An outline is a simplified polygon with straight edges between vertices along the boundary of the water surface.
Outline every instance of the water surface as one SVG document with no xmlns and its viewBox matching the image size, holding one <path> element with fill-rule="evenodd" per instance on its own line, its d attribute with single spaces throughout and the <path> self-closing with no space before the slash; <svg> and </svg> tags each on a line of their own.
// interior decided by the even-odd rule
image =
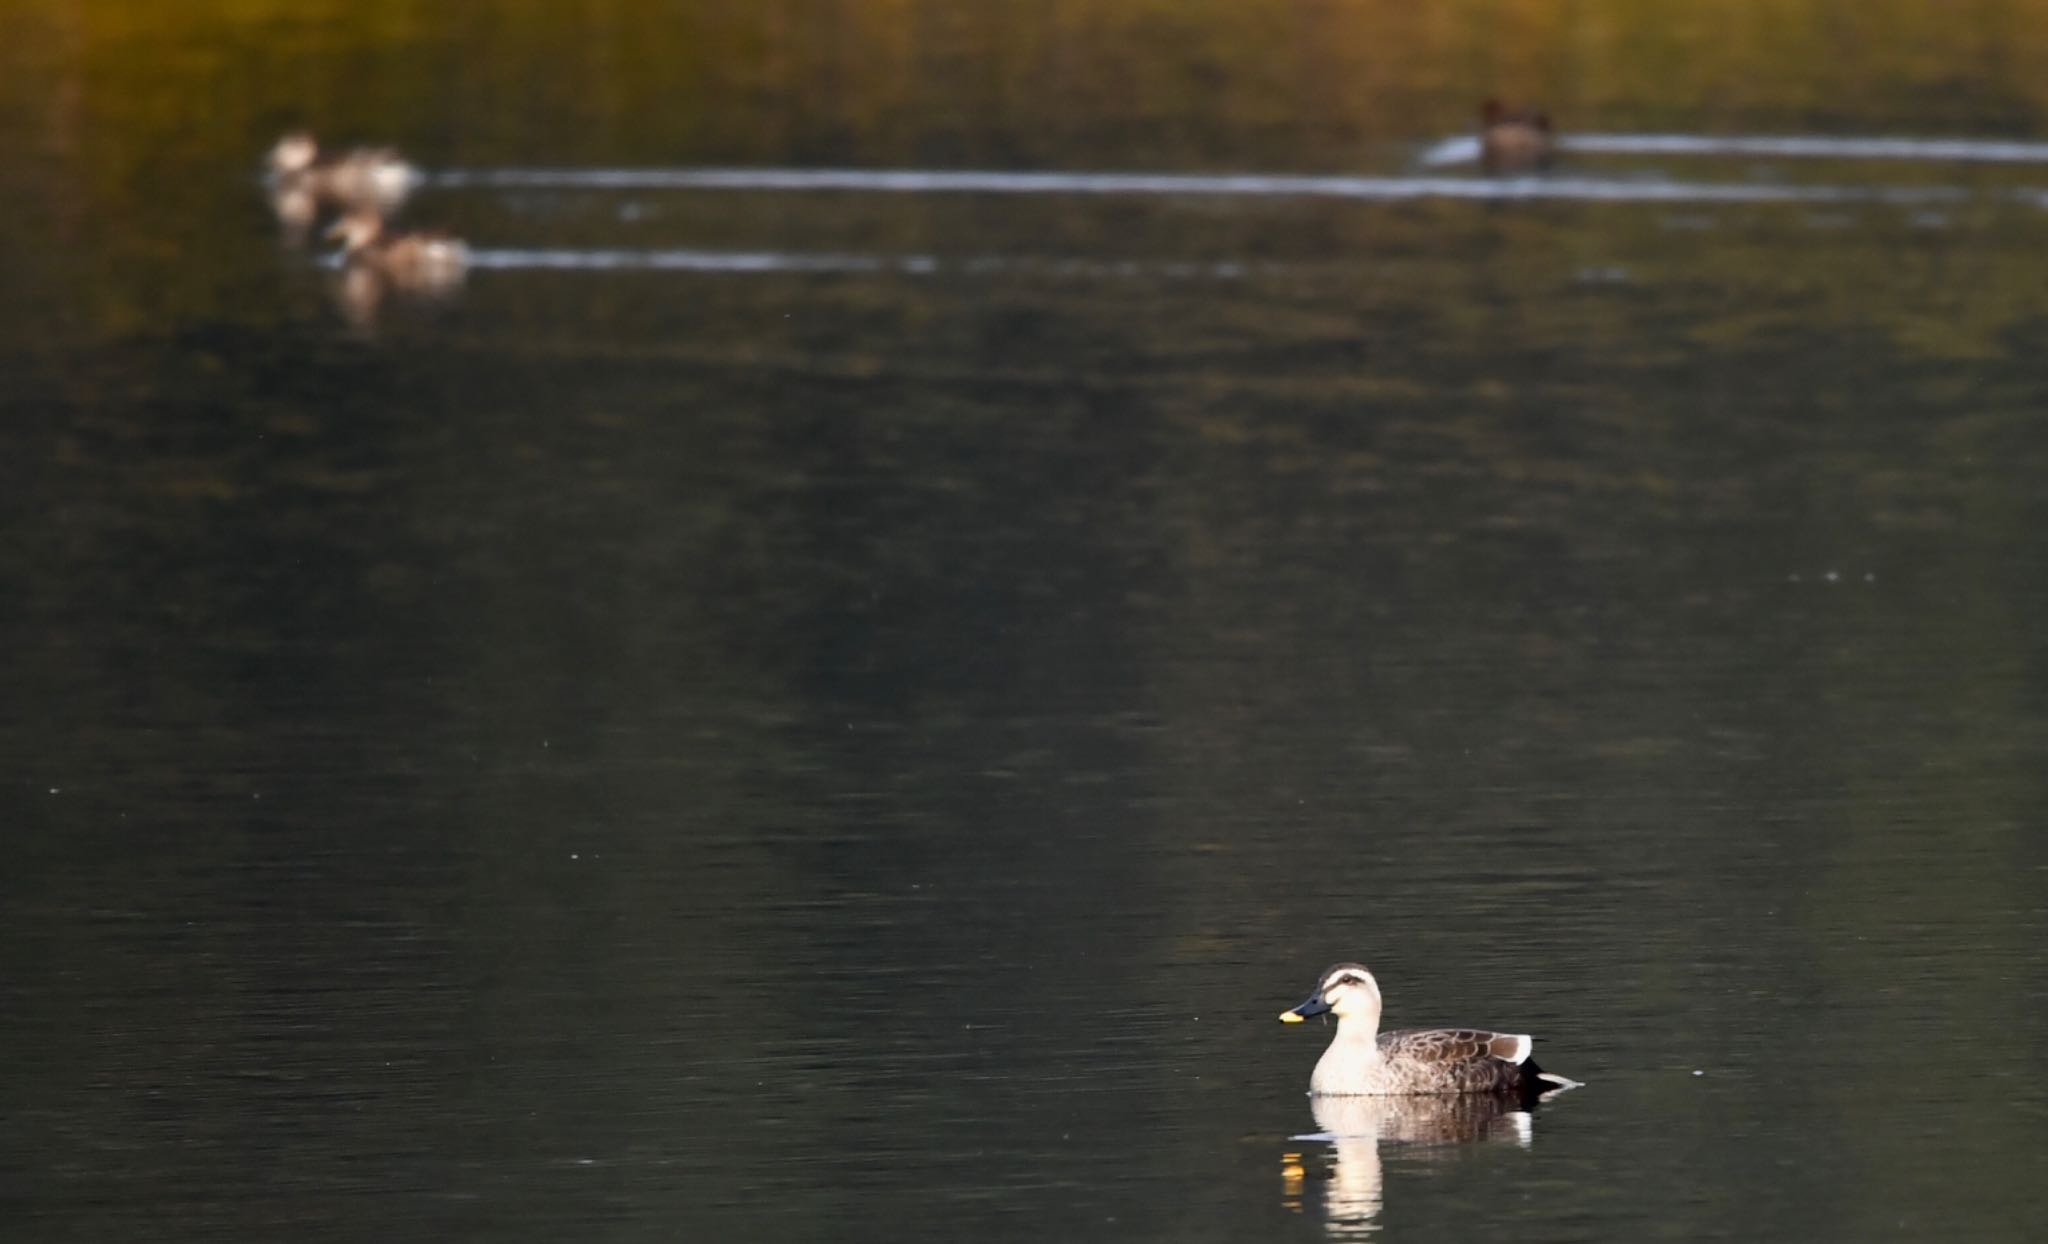
<svg viewBox="0 0 2048 1244">
<path fill-rule="evenodd" d="M 2044 472 L 2040 169 L 2025 162 L 1729 146 L 1744 136 L 2036 143 L 2047 129 L 2023 53 L 2038 5 L 1990 5 L 1925 30 L 1898 13 L 1832 35 L 1819 5 L 1768 41 L 1637 22 L 1532 18 L 1523 56 L 1487 60 L 1476 6 L 1427 25 L 1400 6 L 1079 6 L 1061 18 L 835 5 L 335 18 L 264 4 L 85 14 L 43 3 L 5 20 L 0 175 L 19 211 L 0 247 L 6 788 L 7 1214 L 23 1238 L 1273 1238 L 2038 1239 L 2048 1220 L 2026 1182 L 2048 1103 L 2033 1065 L 2048 988 Z M 407 218 L 463 233 L 479 260 L 458 300 L 349 322 L 320 263 L 279 243 L 253 170 L 276 131 L 295 122 L 403 146 L 436 175 Z M 1302 1094 L 1324 1031 L 1275 1023 L 1331 960 L 1370 962 L 1397 1026 L 1449 1021 L 1534 1032 L 1543 1064 L 1588 1083 L 1527 1117 L 1461 1106 L 1324 1120 Z M 1506 184 L 1426 161 L 1488 92 L 1543 100 L 1578 134 L 1696 136 L 1701 147 L 1578 150 L 1552 179 Z"/>
</svg>

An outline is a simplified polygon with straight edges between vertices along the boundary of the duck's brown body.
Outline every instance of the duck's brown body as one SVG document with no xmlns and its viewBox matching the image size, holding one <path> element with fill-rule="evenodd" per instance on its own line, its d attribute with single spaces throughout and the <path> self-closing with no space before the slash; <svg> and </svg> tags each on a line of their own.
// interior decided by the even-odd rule
<svg viewBox="0 0 2048 1244">
<path fill-rule="evenodd" d="M 1541 110 L 1508 110 L 1498 99 L 1487 99 L 1481 106 L 1480 144 L 1482 168 L 1489 174 L 1509 174 L 1539 171 L 1550 167 L 1555 155 L 1555 140 L 1550 118 Z"/>
<path fill-rule="evenodd" d="M 1341 1031 L 1319 1062 L 1311 1080 L 1311 1092 L 1320 1095 L 1519 1094 L 1536 1083 L 1534 1076 L 1541 1071 L 1528 1060 L 1527 1051 L 1532 1042 L 1528 1036 L 1467 1029 L 1412 1029 L 1376 1034 L 1370 1058 L 1348 1046 Z"/>
</svg>

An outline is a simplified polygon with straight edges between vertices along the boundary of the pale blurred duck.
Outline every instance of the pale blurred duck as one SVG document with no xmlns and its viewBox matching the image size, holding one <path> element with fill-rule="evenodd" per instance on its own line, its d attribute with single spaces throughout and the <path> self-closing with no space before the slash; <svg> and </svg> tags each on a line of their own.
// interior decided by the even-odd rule
<svg viewBox="0 0 2048 1244">
<path fill-rule="evenodd" d="M 351 323 L 366 333 L 374 332 L 387 302 L 419 307 L 446 301 L 459 290 L 465 278 L 469 257 L 467 247 L 459 240 L 445 234 L 389 231 L 382 217 L 373 211 L 358 211 L 342 216 L 327 233 L 344 241 L 333 291 L 342 312 Z"/>
<path fill-rule="evenodd" d="M 297 131 L 283 135 L 268 155 L 273 199 L 280 203 L 306 203 L 346 210 L 373 209 L 387 214 L 396 210 L 422 179 L 418 171 L 390 148 L 359 148 L 337 154 L 323 156 L 315 138 L 309 132 Z"/>
<path fill-rule="evenodd" d="M 1338 1016 L 1338 1030 L 1312 1073 L 1310 1092 L 1315 1095 L 1398 1095 L 1503 1094 L 1532 1100 L 1546 1093 L 1577 1086 L 1577 1082 L 1544 1071 L 1529 1057 L 1534 1043 L 1529 1035 L 1466 1029 L 1419 1029 L 1379 1033 L 1382 998 L 1374 976 L 1361 964 L 1342 963 L 1325 970 L 1312 997 L 1278 1017 L 1289 1024 L 1326 1013 Z"/>
<path fill-rule="evenodd" d="M 1539 110 L 1508 110 L 1499 99 L 1489 98 L 1481 104 L 1480 142 L 1482 167 L 1489 174 L 1522 173 L 1543 170 L 1551 165 L 1555 152 L 1555 140 L 1550 119 L 1546 113 Z"/>
<path fill-rule="evenodd" d="M 372 272 L 395 289 L 410 293 L 439 293 L 451 289 L 462 280 L 468 264 L 468 249 L 461 240 L 440 232 L 389 231 L 382 216 L 374 211 L 358 209 L 342 216 L 327 233 L 329 237 L 343 240 L 341 259 L 346 269 Z"/>
</svg>

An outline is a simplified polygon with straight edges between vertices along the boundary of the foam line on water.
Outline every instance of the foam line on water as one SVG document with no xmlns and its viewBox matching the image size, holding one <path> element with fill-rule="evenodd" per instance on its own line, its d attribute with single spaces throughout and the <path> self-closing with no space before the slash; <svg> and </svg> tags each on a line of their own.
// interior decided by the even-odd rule
<svg viewBox="0 0 2048 1244">
<path fill-rule="evenodd" d="M 1434 143 L 1422 152 L 1418 162 L 1427 167 L 1439 167 L 1458 164 L 1478 163 L 1481 155 L 1481 145 L 1479 139 L 1471 134 L 1446 138 Z"/>
<path fill-rule="evenodd" d="M 470 250 L 469 265 L 474 270 L 673 271 L 713 273 L 893 273 L 906 275 L 1019 273 L 1096 277 L 1137 276 L 1226 279 L 1285 270 L 1285 265 L 1223 261 L 1190 262 L 987 256 L 946 259 L 928 255 L 885 256 L 822 252 L 722 251 L 675 249 L 534 249 L 490 248 Z"/>
<path fill-rule="evenodd" d="M 914 273 L 935 270 L 937 261 L 927 256 L 882 257 L 852 254 L 750 251 L 746 252 L 640 249 L 556 249 L 478 249 L 470 251 L 469 262 L 473 269 L 523 269 L 680 271 L 738 273 L 817 272 L 870 273 L 894 270 Z"/>
<path fill-rule="evenodd" d="M 738 190 L 802 192 L 955 193 L 1037 195 L 1208 196 L 1282 198 L 1311 197 L 1387 201 L 1441 198 L 1476 200 L 1555 200 L 1630 203 L 1931 203 L 1963 200 L 1967 192 L 1953 187 L 1805 186 L 1686 182 L 1657 179 L 1545 177 L 1512 178 L 1032 172 L 923 170 L 748 168 L 513 169 L 453 170 L 432 176 L 433 185 L 449 188 L 636 190 Z"/>
<path fill-rule="evenodd" d="M 1559 150 L 1592 154 L 1729 156 L 1817 159 L 1864 159 L 2007 163 L 2048 163 L 2048 143 L 2004 140 L 1802 136 L 1566 133 L 1556 139 Z M 1420 163 L 1432 167 L 1476 162 L 1481 154 L 1478 138 L 1468 135 L 1444 139 L 1425 150 Z"/>
</svg>

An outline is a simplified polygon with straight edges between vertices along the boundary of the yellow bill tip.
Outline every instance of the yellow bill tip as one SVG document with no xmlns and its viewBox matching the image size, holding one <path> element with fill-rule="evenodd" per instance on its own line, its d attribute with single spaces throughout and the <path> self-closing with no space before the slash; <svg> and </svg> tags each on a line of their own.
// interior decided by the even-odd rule
<svg viewBox="0 0 2048 1244">
<path fill-rule="evenodd" d="M 1282 1023 L 1298 1023 L 1303 1022 L 1303 1017 L 1294 1010 L 1291 1010 L 1280 1013 L 1279 1018 Z"/>
</svg>

